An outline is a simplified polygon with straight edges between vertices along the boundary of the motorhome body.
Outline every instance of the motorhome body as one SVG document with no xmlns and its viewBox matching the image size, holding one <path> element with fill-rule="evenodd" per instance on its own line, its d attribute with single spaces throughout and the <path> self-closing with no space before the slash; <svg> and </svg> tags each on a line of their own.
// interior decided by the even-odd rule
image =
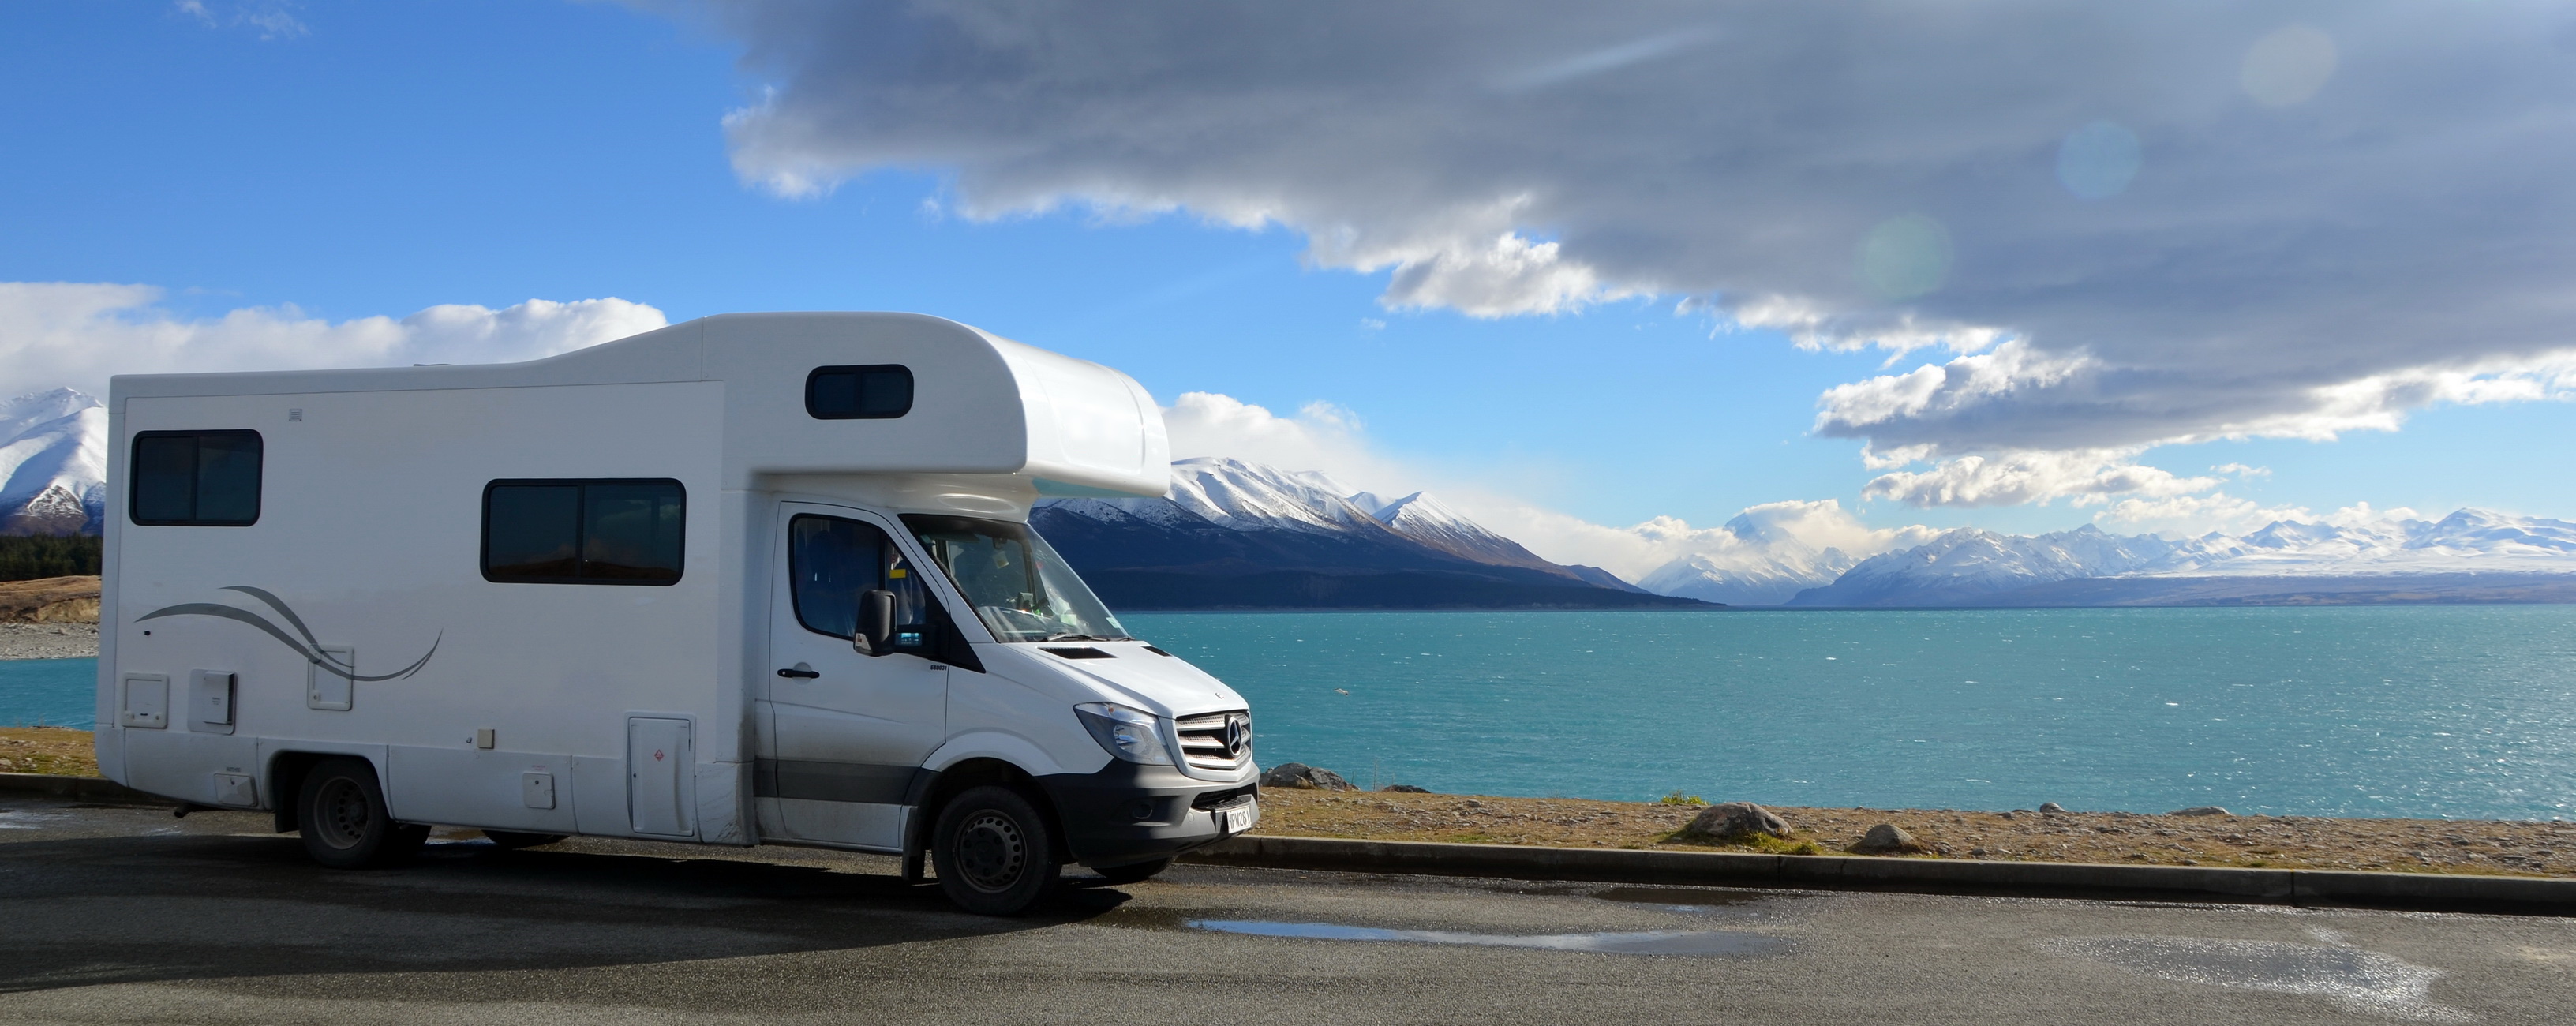
<svg viewBox="0 0 2576 1026">
<path fill-rule="evenodd" d="M 475 827 L 508 842 L 580 833 L 726 844 L 790 843 L 939 856 L 943 887 L 1004 881 L 982 905 L 1005 912 L 1064 860 L 1134 874 L 1249 824 L 1256 813 L 1247 704 L 1223 683 L 1126 634 L 1024 522 L 1040 494 L 1162 494 L 1169 450 L 1156 403 L 1126 375 L 935 318 L 900 314 L 755 314 L 712 317 L 525 364 L 115 378 L 97 747 L 103 772 L 127 786 L 205 806 L 272 809 L 328 862 L 391 858 L 428 823 Z"/>
</svg>

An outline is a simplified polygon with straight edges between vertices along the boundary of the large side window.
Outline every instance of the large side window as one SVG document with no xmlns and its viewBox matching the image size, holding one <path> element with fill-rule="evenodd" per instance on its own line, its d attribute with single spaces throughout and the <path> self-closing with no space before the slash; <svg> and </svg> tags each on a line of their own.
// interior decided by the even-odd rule
<svg viewBox="0 0 2576 1026">
<path fill-rule="evenodd" d="M 262 437 L 256 431 L 149 431 L 134 436 L 128 504 L 131 521 L 137 525 L 250 526 L 259 518 L 262 476 Z"/>
<path fill-rule="evenodd" d="M 506 583 L 668 585 L 682 577 L 685 490 L 677 480 L 497 480 L 486 485 L 481 570 L 487 580 Z"/>
<path fill-rule="evenodd" d="M 934 612 L 919 575 L 885 533 L 869 523 L 835 517 L 799 514 L 790 521 L 790 570 L 793 582 L 792 597 L 798 621 L 808 630 L 844 639 L 854 635 L 860 594 L 882 588 L 895 594 L 895 649 L 922 653 L 935 642 Z"/>
<path fill-rule="evenodd" d="M 904 416 L 912 406 L 915 382 L 909 369 L 901 365 L 820 366 L 809 374 L 806 390 L 806 404 L 810 416 L 820 419 L 889 419 Z"/>
</svg>

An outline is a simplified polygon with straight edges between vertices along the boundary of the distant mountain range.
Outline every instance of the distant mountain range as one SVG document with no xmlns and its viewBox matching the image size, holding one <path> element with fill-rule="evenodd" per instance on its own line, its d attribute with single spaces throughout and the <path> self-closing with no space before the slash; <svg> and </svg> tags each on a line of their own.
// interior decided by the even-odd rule
<svg viewBox="0 0 2576 1026">
<path fill-rule="evenodd" d="M 1070 498 L 1041 500 L 1030 520 L 1112 606 L 1127 609 L 1406 608 L 1710 608 L 1700 600 L 1652 594 L 1595 567 L 1555 565 L 1418 492 L 1393 501 L 1345 487 L 1320 473 L 1285 471 L 1232 459 L 1201 458 L 1175 462 L 1171 492 L 1160 498 Z"/>
<path fill-rule="evenodd" d="M 107 412 L 98 399 L 67 387 L 12 398 L 0 403 L 0 535 L 98 533 L 104 523 Z"/>
<path fill-rule="evenodd" d="M 1164 498 L 1043 499 L 1031 520 L 1114 606 L 1131 609 L 1312 608 L 1708 608 L 1709 604 L 1835 608 L 2576 601 L 2576 523 L 2466 508 L 2436 520 L 2397 518 L 2350 523 L 2279 521 L 2243 536 L 2214 533 L 2182 540 L 2109 534 L 2091 526 L 2034 536 L 1921 527 L 1825 536 L 1860 550 L 1812 542 L 1797 524 L 1763 512 L 1818 503 L 1754 507 L 1714 532 L 1695 532 L 1685 551 L 1630 583 L 1598 567 L 1556 564 L 1420 492 L 1389 500 L 1311 472 L 1289 472 L 1232 459 L 1200 458 L 1173 463 L 1172 489 Z M 98 533 L 104 519 L 107 412 L 97 398 L 62 387 L 0 401 L 0 535 Z"/>
<path fill-rule="evenodd" d="M 1976 529 L 1949 530 L 1924 544 L 1863 559 L 1829 582 L 1797 592 L 1786 605 L 1810 607 L 2060 606 L 2533 601 L 2576 601 L 2576 524 L 2469 508 L 2437 520 L 2401 519 L 2346 525 L 2281 520 L 2244 536 L 2213 533 L 2182 541 L 2108 534 L 2091 527 L 2036 536 L 2003 535 Z"/>
</svg>

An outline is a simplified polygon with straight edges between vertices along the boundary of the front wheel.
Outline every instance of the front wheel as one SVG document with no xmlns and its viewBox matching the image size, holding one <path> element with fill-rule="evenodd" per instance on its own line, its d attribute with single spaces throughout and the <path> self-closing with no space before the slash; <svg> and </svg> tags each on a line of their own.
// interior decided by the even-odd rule
<svg viewBox="0 0 2576 1026">
<path fill-rule="evenodd" d="M 336 757 L 314 766 L 304 779 L 297 808 L 297 825 L 308 854 L 324 866 L 347 869 L 388 866 L 400 863 L 418 852 L 428 836 L 429 826 L 396 823 L 391 816 L 372 766 L 363 760 Z"/>
<path fill-rule="evenodd" d="M 1061 864 L 1054 860 L 1052 839 L 1045 821 L 1031 801 L 1016 790 L 989 785 L 971 788 L 950 801 L 939 814 L 931 845 L 939 882 L 948 899 L 966 911 L 991 916 L 1021 916 L 1043 900 L 1059 879 Z"/>
</svg>

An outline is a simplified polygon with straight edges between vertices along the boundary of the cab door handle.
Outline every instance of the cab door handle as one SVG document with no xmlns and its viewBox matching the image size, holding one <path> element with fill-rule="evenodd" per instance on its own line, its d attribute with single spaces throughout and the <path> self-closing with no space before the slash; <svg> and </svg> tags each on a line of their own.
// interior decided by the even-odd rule
<svg viewBox="0 0 2576 1026">
<path fill-rule="evenodd" d="M 795 668 L 783 668 L 776 671 L 779 677 L 795 679 L 807 679 L 818 678 L 822 675 L 817 671 L 811 669 L 801 663 Z"/>
</svg>

